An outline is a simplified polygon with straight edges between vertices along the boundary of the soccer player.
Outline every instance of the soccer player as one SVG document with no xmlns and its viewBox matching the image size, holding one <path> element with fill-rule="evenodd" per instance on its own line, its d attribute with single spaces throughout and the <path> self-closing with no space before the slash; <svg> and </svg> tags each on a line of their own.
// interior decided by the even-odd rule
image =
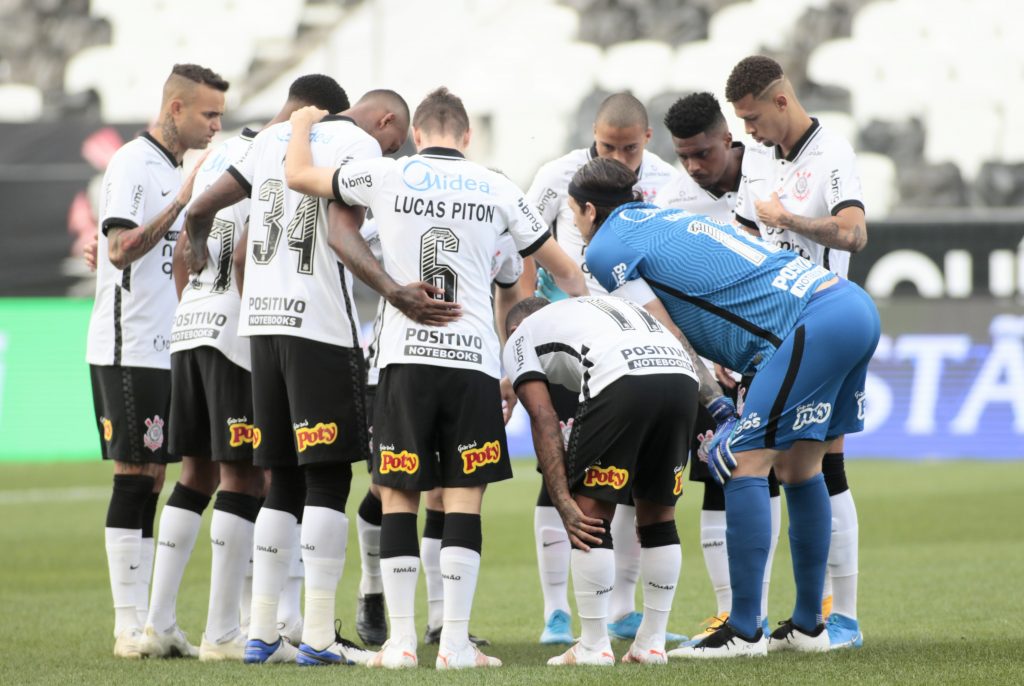
<svg viewBox="0 0 1024 686">
<path fill-rule="evenodd" d="M 698 92 L 679 99 L 668 110 L 664 122 L 669 131 L 680 162 L 686 172 L 665 186 L 659 194 L 656 204 L 709 216 L 720 222 L 733 222 L 736 197 L 740 185 L 745 146 L 733 139 L 717 99 L 710 92 Z M 705 484 L 700 520 L 701 544 L 705 563 L 717 602 L 717 612 L 706 620 L 704 628 L 684 645 L 696 645 L 726 620 L 731 602 L 731 592 L 725 536 L 725 499 L 721 486 L 712 478 L 705 462 L 697 458 L 701 436 L 715 429 L 714 419 L 702 406 L 698 411 L 694 437 L 691 443 L 691 459 L 690 479 Z M 767 618 L 768 587 L 775 549 L 781 524 L 780 488 L 773 471 L 769 476 L 769 491 L 771 499 L 772 537 L 762 596 L 762 617 Z M 735 399 L 738 389 L 737 380 L 720 366 L 715 366 L 716 378 L 730 397 Z"/>
<path fill-rule="evenodd" d="M 696 367 L 701 380 L 701 400 L 719 424 L 706 452 L 713 476 L 724 483 L 732 602 L 729 620 L 698 644 L 669 652 L 670 657 L 723 657 L 763 655 L 769 650 L 827 651 L 831 645 L 821 617 L 821 600 L 831 532 L 831 506 L 820 468 L 823 456 L 834 437 L 863 430 L 865 373 L 881 332 L 874 302 L 859 287 L 804 258 L 709 217 L 622 200 L 635 184 L 635 174 L 613 161 L 594 160 L 575 175 L 570 190 L 577 222 L 589 240 L 586 258 L 593 274 L 615 293 L 645 305 L 700 355 L 745 374 L 755 373 L 740 417 L 703 364 Z M 771 533 L 767 474 L 773 466 L 786 491 L 790 522 L 790 540 L 797 594 L 794 612 L 767 641 L 760 626 L 761 592 Z"/>
<path fill-rule="evenodd" d="M 379 487 L 371 483 L 358 511 L 357 526 L 361 560 L 361 575 L 357 600 L 356 632 L 366 645 L 381 645 L 388 637 L 379 559 L 381 521 L 383 514 Z M 439 643 L 443 620 L 443 582 L 440 569 L 440 553 L 444 522 L 443 489 L 435 488 L 425 495 L 426 519 L 421 542 L 421 561 L 426 581 L 428 620 L 423 639 L 425 644 Z M 509 234 L 503 234 L 499 239 L 491 267 L 492 280 L 495 286 L 494 300 L 495 322 L 503 321 L 511 307 L 520 300 L 517 284 L 522 271 L 523 260 Z M 383 309 L 379 306 L 373 329 L 373 338 L 368 347 L 367 411 L 371 437 L 373 431 L 372 411 L 380 370 L 378 366 Z M 360 232 L 376 259 L 381 261 L 380 240 L 375 221 L 365 221 Z M 505 423 L 510 417 L 516 398 L 503 391 L 503 400 L 511 400 L 504 409 Z M 489 645 L 487 640 L 470 634 L 470 641 L 479 646 Z M 503 327 L 497 330 L 503 334 Z"/>
<path fill-rule="evenodd" d="M 363 405 L 365 371 L 351 291 L 351 276 L 339 261 L 328 204 L 285 188 L 283 162 L 292 129 L 287 121 L 262 130 L 243 159 L 234 164 L 192 205 L 186 226 L 193 256 L 205 260 L 206 242 L 215 212 L 251 194 L 251 211 L 238 334 L 250 337 L 254 416 L 254 463 L 271 470 L 270 490 L 255 522 L 252 608 L 245 663 L 286 662 L 314 665 L 364 661 L 369 653 L 336 636 L 334 624 L 335 593 L 344 565 L 348 520 L 344 512 L 351 482 L 351 463 L 366 459 L 368 443 Z M 404 100 L 392 91 L 370 91 L 351 108 L 318 124 L 311 134 L 315 159 L 322 164 L 337 165 L 396 151 L 407 137 L 408 111 Z M 277 623 L 278 600 L 297 545 L 303 550 L 305 574 L 305 611 L 301 644 L 297 650 L 281 638 Z M 295 540 L 295 528 L 301 517 L 301 540 Z"/>
<path fill-rule="evenodd" d="M 439 298 L 463 316 L 441 328 L 421 325 L 393 307 L 385 307 L 380 343 L 381 376 L 374 409 L 373 481 L 380 487 L 383 507 L 380 540 L 382 582 L 390 620 L 390 637 L 368 665 L 389 668 L 415 667 L 417 663 L 414 605 L 419 563 L 416 518 L 421 492 L 442 486 L 445 515 L 439 561 L 444 588 L 443 623 L 436 667 L 446 669 L 498 666 L 501 661 L 484 655 L 469 641 L 468 626 L 480 564 L 481 534 L 480 506 L 485 485 L 511 477 L 499 386 L 499 350 L 490 298 L 491 266 L 499 236 L 508 231 L 521 255 L 534 254 L 568 292 L 586 293 L 582 272 L 551 238 L 548 229 L 520 191 L 504 176 L 463 158 L 470 139 L 469 119 L 461 100 L 442 87 L 428 95 L 416 109 L 412 123 L 418 154 L 398 160 L 384 159 L 349 163 L 339 169 L 311 167 L 303 130 L 319 113 L 302 109 L 292 117 L 296 133 L 289 147 L 286 168 L 291 188 L 371 209 L 379 227 L 385 272 L 398 281 L 417 280 L 434 284 Z M 375 289 L 382 269 L 353 229 L 353 244 L 362 244 L 363 255 L 345 251 L 347 260 L 364 268 L 356 274 Z"/>
<path fill-rule="evenodd" d="M 627 93 L 618 93 L 605 98 L 598 110 L 594 124 L 594 143 L 588 148 L 577 149 L 540 167 L 526 197 L 536 205 L 565 251 L 574 258 L 588 276 L 587 284 L 592 294 L 605 293 L 604 288 L 590 276 L 584 261 L 585 244 L 568 205 L 567 187 L 574 173 L 590 160 L 597 158 L 615 159 L 635 171 L 638 178 L 637 189 L 647 201 L 654 202 L 665 187 L 681 175 L 677 170 L 645 147 L 652 134 L 646 109 L 638 99 Z M 544 606 L 545 626 L 539 641 L 544 644 L 573 643 L 569 624 L 568 585 L 570 546 L 559 516 L 542 484 L 535 511 L 534 528 Z M 612 535 L 617 544 L 615 550 L 616 580 L 612 596 L 609 631 L 618 638 L 633 639 L 642 617 L 635 609 L 635 593 L 639 570 L 640 544 L 636 535 L 634 507 L 628 501 L 619 505 L 612 523 Z M 555 388 L 551 391 L 561 419 L 567 423 L 576 413 L 576 394 Z M 565 297 L 550 281 L 545 272 L 539 272 L 540 294 L 552 299 Z M 533 268 L 528 259 L 524 279 L 533 279 Z M 670 640 L 683 638 L 673 634 Z"/>
<path fill-rule="evenodd" d="M 549 659 L 548 665 L 614 665 L 614 658 L 606 625 L 615 570 L 610 522 L 616 506 L 632 494 L 636 507 L 644 604 L 643 618 L 623 662 L 666 664 L 666 629 L 681 566 L 681 551 L 675 521 L 675 503 L 682 490 L 682 473 L 697 405 L 698 384 L 691 360 L 680 344 L 650 313 L 633 303 L 616 298 L 586 297 L 551 303 L 541 298 L 529 298 L 514 307 L 506 323 L 510 337 L 504 348 L 503 361 L 519 398 L 530 415 L 534 445 L 548 491 L 572 544 L 572 579 L 582 630 L 581 640 L 561 655 Z M 563 445 L 563 433 L 547 387 L 554 382 L 578 391 L 580 404 Z"/>
<path fill-rule="evenodd" d="M 175 603 L 182 576 L 200 528 L 202 512 L 212 494 L 189 486 L 197 481 L 207 487 L 220 482 L 211 523 L 212 563 L 208 618 L 198 656 L 201 661 L 242 660 L 246 640 L 240 629 L 239 612 L 243 581 L 252 551 L 254 526 L 264 485 L 264 471 L 252 464 L 253 430 L 249 342 L 237 335 L 241 276 L 245 254 L 244 232 L 249 219 L 249 200 L 245 199 L 218 212 L 208 242 L 209 259 L 203 270 L 190 278 L 185 266 L 186 234 L 180 233 L 174 259 L 175 277 L 180 298 L 171 335 L 171 403 L 168 440 L 171 453 L 183 456 L 182 476 L 161 515 L 151 604 L 144 652 L 151 657 L 170 657 L 175 647 L 160 639 L 175 622 Z M 285 105 L 268 126 L 285 121 L 296 108 L 312 104 L 335 112 L 348 108 L 348 99 L 336 81 L 324 75 L 306 75 L 292 82 Z M 246 153 L 257 132 L 248 129 L 223 143 L 207 158 L 195 181 L 203 190 Z"/>
<path fill-rule="evenodd" d="M 105 540 L 115 615 L 115 656 L 134 659 L 142 656 L 142 627 L 147 617 L 149 582 L 154 556 L 152 532 L 158 495 L 163 483 L 166 463 L 177 460 L 164 443 L 170 398 L 170 339 L 176 299 L 171 276 L 171 262 L 183 208 L 190 201 L 196 170 L 183 182 L 180 165 L 187 150 L 205 148 L 220 129 L 227 82 L 211 70 L 194 64 L 177 64 L 164 84 L 160 113 L 154 125 L 116 152 L 104 174 L 97 259 L 96 295 L 89 326 L 87 354 L 103 458 L 114 461 L 113 489 L 106 520 Z M 170 627 L 171 639 L 182 654 L 195 655 L 195 650 L 176 626 Z"/>
<path fill-rule="evenodd" d="M 763 145 L 749 149 L 743 160 L 743 181 L 737 197 L 736 220 L 773 244 L 792 251 L 846 278 L 851 253 L 861 250 L 867 242 L 867 228 L 860 181 L 852 148 L 847 141 L 822 126 L 803 109 L 780 65 L 769 57 L 751 56 L 737 63 L 726 84 L 726 96 L 752 138 Z M 833 647 L 859 647 L 864 642 L 857 618 L 858 517 L 845 472 L 842 436 L 836 436 L 825 453 L 823 469 L 832 507 L 832 526 L 828 577 L 832 590 L 825 598 L 829 634 Z"/>
</svg>

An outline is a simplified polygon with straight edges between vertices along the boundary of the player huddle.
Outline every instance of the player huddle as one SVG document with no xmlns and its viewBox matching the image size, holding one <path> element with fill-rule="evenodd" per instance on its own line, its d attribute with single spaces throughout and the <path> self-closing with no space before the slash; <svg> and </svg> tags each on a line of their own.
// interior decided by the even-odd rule
<svg viewBox="0 0 1024 686">
<path fill-rule="evenodd" d="M 219 129 L 227 83 L 204 67 L 177 64 L 167 82 L 158 124 L 117 152 L 105 176 L 97 254 L 97 289 L 88 353 L 103 456 L 116 464 L 105 538 L 115 613 L 115 655 L 396 668 L 416 667 L 415 591 L 421 567 L 426 577 L 429 614 L 424 642 L 438 642 L 438 670 L 498 666 L 468 629 L 481 561 L 481 505 L 486 485 L 512 477 L 504 426 L 517 400 L 527 409 L 543 483 L 534 514 L 544 613 L 541 643 L 571 646 L 548 664 L 615 664 L 609 636 L 633 640 L 622 661 L 663 665 L 671 657 L 729 657 L 785 649 L 819 651 L 862 644 L 856 613 L 857 517 L 843 471 L 842 435 L 863 429 L 865 369 L 879 337 L 878 313 L 865 293 L 844 278 L 850 252 L 864 246 L 866 227 L 852 150 L 804 113 L 777 63 L 754 56 L 735 66 L 726 95 L 763 151 L 734 144 L 714 96 L 698 93 L 679 100 L 665 117 L 685 174 L 643 149 L 652 132 L 643 105 L 629 94 L 610 95 L 597 114 L 594 145 L 544 165 L 526 194 L 499 173 L 464 158 L 472 134 L 463 101 L 442 87 L 426 96 L 413 111 L 393 90 L 372 90 L 353 105 L 330 77 L 312 74 L 294 81 L 281 112 L 258 133 L 247 130 L 210 152 L 183 183 L 179 167 L 186 150 L 205 147 Z M 700 533 L 719 610 L 691 640 L 667 630 L 682 560 L 674 513 L 690 452 L 692 479 L 706 481 Z M 210 600 L 206 629 L 197 650 L 176 624 L 175 599 L 207 505 L 215 492 Z M 345 564 L 352 465 L 367 460 L 373 479 L 355 518 L 362 562 L 356 631 L 371 652 L 340 636 L 334 619 L 335 593 Z M 766 615 L 767 581 L 779 529 L 779 482 L 786 490 L 797 600 L 792 617 L 769 633 Z M 360 346 L 352 280 L 358 278 L 382 296 L 367 357 Z M 181 459 L 182 474 L 161 514 L 154 561 L 153 519 L 166 463 Z M 570 574 L 582 633 L 573 638 L 567 597 Z M 405 142 L 411 126 L 416 155 L 389 159 Z M 422 542 L 417 523 L 421 492 L 427 494 Z M 643 612 L 633 606 L 638 581 L 642 581 Z"/>
</svg>

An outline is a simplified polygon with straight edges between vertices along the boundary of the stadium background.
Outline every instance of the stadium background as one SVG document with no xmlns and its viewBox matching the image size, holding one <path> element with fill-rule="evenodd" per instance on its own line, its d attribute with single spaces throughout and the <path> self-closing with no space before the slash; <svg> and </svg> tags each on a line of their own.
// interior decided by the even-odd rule
<svg viewBox="0 0 1024 686">
<path fill-rule="evenodd" d="M 231 81 L 224 136 L 272 117 L 292 79 L 306 72 L 328 72 L 354 97 L 375 86 L 395 88 L 414 105 L 428 90 L 443 83 L 464 98 L 475 129 L 471 157 L 502 169 L 524 188 L 541 163 L 589 143 L 596 105 L 610 92 L 629 89 L 649 106 L 654 134 L 650 148 L 669 161 L 675 159 L 660 117 L 678 96 L 700 89 L 717 92 L 737 140 L 748 140 L 722 97 L 726 74 L 745 55 L 763 51 L 782 62 L 807 110 L 851 139 L 858 152 L 870 227 L 868 248 L 851 260 L 851 277 L 872 293 L 882 312 L 884 335 L 870 371 L 868 431 L 847 441 L 847 457 L 1024 459 L 1024 208 L 1024 44 L 1014 32 L 1024 9 L 996 0 L 518 0 L 250 0 L 2 0 L 0 4 L 0 389 L 0 461 L 95 459 L 99 454 L 83 350 L 93 284 L 80 259 L 81 244 L 95 228 L 93 197 L 107 159 L 158 111 L 161 85 L 173 62 L 193 61 L 212 67 Z M 513 454 L 530 453 L 526 419 L 519 413 L 509 427 Z M 361 314 L 369 322 L 375 298 L 361 291 Z"/>
</svg>

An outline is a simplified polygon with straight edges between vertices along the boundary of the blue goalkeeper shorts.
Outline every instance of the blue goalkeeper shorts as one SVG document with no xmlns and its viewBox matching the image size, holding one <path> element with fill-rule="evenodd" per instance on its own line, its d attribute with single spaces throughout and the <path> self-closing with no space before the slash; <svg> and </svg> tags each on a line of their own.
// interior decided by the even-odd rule
<svg viewBox="0 0 1024 686">
<path fill-rule="evenodd" d="M 741 417 L 729 440 L 729 447 L 735 452 L 767 448 L 784 451 L 799 440 L 826 441 L 863 430 L 865 411 L 864 388 L 868 365 L 880 337 L 880 318 L 871 297 L 856 284 L 840 279 L 836 284 L 813 295 L 794 327 L 773 356 L 756 374 L 745 397 Z"/>
</svg>

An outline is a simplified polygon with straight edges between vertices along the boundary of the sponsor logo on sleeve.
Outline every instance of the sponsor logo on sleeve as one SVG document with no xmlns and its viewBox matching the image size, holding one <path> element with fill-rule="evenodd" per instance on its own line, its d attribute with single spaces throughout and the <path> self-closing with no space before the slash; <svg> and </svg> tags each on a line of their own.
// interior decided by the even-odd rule
<svg viewBox="0 0 1024 686">
<path fill-rule="evenodd" d="M 420 463 L 418 455 L 404 450 L 396 453 L 392 450 L 381 450 L 380 474 L 386 474 L 396 472 L 402 472 L 410 475 L 414 474 L 418 471 Z"/>
<path fill-rule="evenodd" d="M 619 287 L 623 286 L 626 282 L 626 275 L 627 265 L 623 262 L 621 262 L 612 268 L 612 274 L 616 284 Z"/>
<path fill-rule="evenodd" d="M 105 417 L 101 416 L 99 419 L 102 429 L 103 440 L 109 442 L 112 438 L 113 429 L 111 420 Z"/>
<path fill-rule="evenodd" d="M 810 403 L 798 406 L 796 412 L 796 419 L 793 425 L 793 431 L 799 430 L 811 424 L 821 424 L 826 422 L 830 418 L 832 410 L 831 403 L 822 402 L 818 403 Z"/>
<path fill-rule="evenodd" d="M 326 423 L 320 422 L 310 428 L 306 422 L 302 422 L 304 423 L 294 427 L 296 439 L 296 444 L 298 452 L 304 452 L 307 448 L 318 445 L 329 445 L 334 443 L 338 434 L 338 428 L 336 422 Z"/>
<path fill-rule="evenodd" d="M 145 419 L 146 430 L 143 437 L 144 446 L 154 452 L 158 450 L 163 446 L 164 440 L 164 431 L 163 433 L 164 420 L 158 415 L 154 415 L 154 417 Z"/>
<path fill-rule="evenodd" d="M 627 483 L 629 479 L 629 475 L 628 471 L 614 466 L 602 467 L 592 466 L 587 471 L 584 480 L 584 485 L 590 487 L 596 487 L 609 486 L 616 490 L 621 490 Z"/>
<path fill-rule="evenodd" d="M 473 474 L 478 468 L 491 464 L 495 464 L 499 462 L 501 458 L 501 449 L 499 441 L 491 441 L 484 443 L 483 447 L 476 448 L 476 441 L 468 445 L 460 445 L 459 448 L 463 462 L 463 470 L 465 474 Z"/>
</svg>

